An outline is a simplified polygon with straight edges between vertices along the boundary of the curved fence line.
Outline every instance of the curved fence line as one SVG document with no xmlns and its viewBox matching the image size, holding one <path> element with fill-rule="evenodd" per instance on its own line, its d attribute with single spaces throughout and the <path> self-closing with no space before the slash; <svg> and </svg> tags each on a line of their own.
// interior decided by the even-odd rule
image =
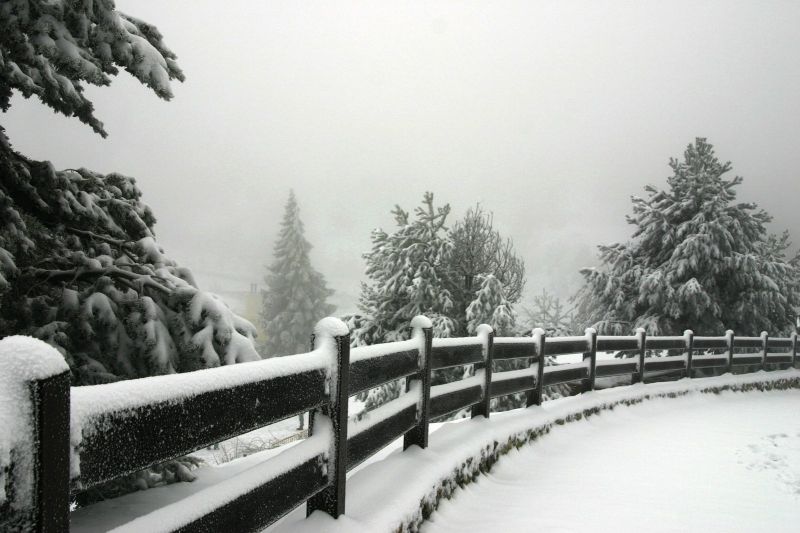
<svg viewBox="0 0 800 533">
<path fill-rule="evenodd" d="M 695 337 L 689 330 L 682 336 L 648 336 L 640 329 L 635 336 L 598 336 L 591 328 L 584 336 L 548 338 L 542 329 L 525 338 L 496 337 L 489 326 L 481 326 L 476 337 L 433 340 L 431 324 L 424 316 L 412 321 L 413 339 L 351 350 L 349 333 L 342 322 L 328 317 L 313 338 L 315 349 L 310 353 L 176 375 L 154 377 L 104 385 L 70 388 L 68 372 L 29 384 L 34 407 L 29 419 L 36 436 L 29 448 L 47 460 L 32 463 L 33 491 L 15 491 L 14 483 L 21 479 L 14 464 L 0 465 L 5 481 L 5 500 L 0 502 L 0 528 L 68 531 L 70 494 L 151 466 L 300 413 L 311 411 L 310 434 L 316 436 L 271 459 L 262 477 L 242 474 L 241 482 L 226 484 L 225 495 L 211 487 L 192 497 L 202 503 L 158 526 L 165 531 L 198 531 L 219 530 L 258 531 L 305 502 L 309 514 L 318 508 L 336 517 L 345 512 L 346 472 L 401 436 L 405 449 L 414 445 L 427 448 L 430 420 L 467 408 L 473 416 L 489 417 L 491 398 L 525 392 L 528 406 L 542 404 L 544 386 L 579 382 L 582 391 L 594 390 L 597 378 L 629 375 L 635 384 L 655 376 L 692 377 L 698 368 L 729 372 L 738 366 L 748 371 L 793 367 L 797 364 L 797 333 L 787 338 L 772 338 L 765 332 L 759 337 L 735 337 L 732 331 L 718 337 Z M 406 392 L 359 420 L 349 419 L 348 396 L 406 377 Z M 463 365 L 474 365 L 475 375 L 450 384 L 431 386 L 431 371 Z M 527 369 L 493 373 L 493 360 L 525 359 L 531 362 Z M 582 353 L 582 362 L 547 366 L 547 357 Z M 629 352 L 632 357 L 597 361 L 597 351 Z M 51 464 L 69 464 L 68 471 L 53 477 Z M 676 355 L 657 357 L 651 351 L 681 351 Z"/>
</svg>

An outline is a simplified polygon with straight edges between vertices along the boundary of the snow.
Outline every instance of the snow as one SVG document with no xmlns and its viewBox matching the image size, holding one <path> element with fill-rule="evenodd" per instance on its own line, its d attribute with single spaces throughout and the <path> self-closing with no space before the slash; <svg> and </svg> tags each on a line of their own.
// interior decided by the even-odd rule
<svg viewBox="0 0 800 533">
<path fill-rule="evenodd" d="M 544 373 L 548 373 L 578 368 L 588 368 L 591 360 L 587 359 L 582 361 L 571 363 L 562 364 L 545 366 Z"/>
<path fill-rule="evenodd" d="M 400 395 L 399 397 L 384 404 L 373 410 L 366 413 L 359 419 L 350 418 L 348 421 L 348 427 L 347 434 L 349 439 L 383 421 L 388 419 L 413 405 L 419 405 L 422 398 L 422 387 L 418 379 L 411 382 L 409 391 Z"/>
<path fill-rule="evenodd" d="M 367 533 L 398 530 L 403 524 L 415 523 L 419 520 L 421 502 L 432 503 L 444 488 L 457 486 L 453 476 L 471 476 L 477 470 L 480 459 L 501 444 L 524 437 L 533 428 L 552 428 L 578 413 L 597 408 L 606 409 L 624 402 L 649 400 L 687 393 L 691 400 L 700 403 L 713 396 L 699 393 L 705 390 L 710 392 L 716 387 L 745 387 L 749 385 L 793 380 L 795 388 L 800 385 L 800 371 L 789 370 L 773 372 L 709 378 L 620 387 L 546 402 L 542 406 L 491 414 L 489 421 L 481 417 L 442 424 L 431 431 L 429 447 L 423 451 L 415 446 L 401 452 L 401 439 L 378 460 L 369 461 L 347 479 L 347 513 L 336 520 L 318 511 L 306 519 L 302 506 L 266 531 L 273 533 Z M 569 509 L 569 514 L 575 514 L 578 485 L 573 485 L 559 492 L 560 498 L 545 498 L 548 505 L 555 499 L 560 499 Z M 721 393 L 722 410 L 726 399 L 751 398 L 761 395 L 798 395 L 797 390 L 784 393 Z M 675 448 L 672 455 L 683 459 L 691 456 L 686 452 L 698 449 L 699 438 L 692 441 L 691 445 Z M 527 509 L 531 509 L 531 494 L 550 494 L 550 487 L 538 484 L 536 491 L 521 491 L 520 498 L 527 498 Z M 602 470 L 607 449 L 593 448 L 591 460 L 598 469 Z M 722 501 L 721 513 L 736 511 L 735 499 Z M 673 405 L 676 413 L 687 412 L 679 401 L 669 398 L 663 405 Z M 644 508 L 637 503 L 642 495 L 638 493 L 632 505 L 635 516 Z M 529 531 L 531 527 L 505 529 L 498 526 L 489 528 L 496 531 Z M 792 424 L 790 407 L 779 417 L 787 424 Z M 491 517 L 498 517 L 503 514 L 502 505 L 494 507 Z M 663 505 L 663 500 L 658 504 L 674 513 L 676 508 Z M 650 487 L 655 497 L 669 492 L 661 493 Z M 617 509 L 627 502 L 617 502 L 612 508 Z M 708 426 L 700 424 L 695 431 L 702 431 Z M 605 472 L 608 477 L 616 476 L 617 472 Z M 596 418 L 591 418 L 586 425 L 591 427 Z M 738 410 L 732 408 L 730 416 L 735 416 Z M 592 493 L 592 485 L 583 490 Z M 618 513 L 610 513 L 620 521 Z M 531 449 L 538 448 L 538 441 Z"/>
<path fill-rule="evenodd" d="M 426 533 L 502 531 L 655 531 L 708 532 L 797 531 L 800 507 L 800 422 L 792 415 L 800 410 L 800 393 L 793 391 L 748 394 L 694 395 L 678 399 L 659 399 L 626 408 L 603 412 L 599 416 L 568 425 L 543 438 L 535 445 L 511 451 L 488 476 L 481 476 L 476 483 L 457 490 L 453 499 L 444 501 L 421 530 Z M 531 494 L 542 494 L 546 505 L 531 506 Z"/>
<path fill-rule="evenodd" d="M 134 533 L 145 531 L 154 533 L 164 531 L 174 531 L 199 518 L 211 511 L 258 487 L 268 480 L 276 477 L 328 450 L 332 439 L 332 427 L 329 419 L 318 415 L 314 422 L 314 434 L 303 442 L 284 450 L 278 455 L 258 463 L 233 476 L 193 494 L 182 500 L 165 506 L 111 530 L 117 533 L 129 532 Z"/>
<path fill-rule="evenodd" d="M 579 342 L 583 341 L 587 343 L 586 348 L 588 351 L 589 347 L 589 338 L 588 333 L 587 335 L 573 336 L 546 337 L 546 342 L 550 343 L 551 342 L 562 341 L 566 343 Z"/>
<path fill-rule="evenodd" d="M 482 388 L 485 384 L 484 369 L 481 369 L 476 371 L 474 376 L 464 379 L 431 387 L 430 396 L 432 398 L 442 396 L 476 386 L 481 386 Z"/>
<path fill-rule="evenodd" d="M 71 475 L 76 478 L 79 474 L 79 458 L 75 451 L 79 446 L 83 436 L 97 430 L 94 423 L 103 415 L 110 412 L 124 412 L 155 403 L 177 402 L 185 398 L 212 391 L 227 389 L 245 384 L 268 380 L 312 370 L 331 372 L 332 359 L 329 347 L 324 346 L 309 353 L 226 366 L 185 373 L 151 377 L 105 384 L 72 388 L 71 394 L 71 443 L 73 451 L 71 459 Z"/>
<path fill-rule="evenodd" d="M 483 339 L 476 337 L 473 338 L 467 337 L 465 338 L 434 338 L 432 341 L 432 347 L 452 347 L 475 346 L 479 346 L 483 344 Z"/>
<path fill-rule="evenodd" d="M 535 342 L 533 337 L 496 337 L 494 340 L 494 344 L 531 344 Z"/>
<path fill-rule="evenodd" d="M 194 451 L 191 456 L 201 459 L 209 465 L 220 465 L 267 450 L 272 450 L 286 442 L 300 440 L 307 435 L 306 431 L 297 429 L 299 422 L 297 415 L 288 418 L 227 440 L 221 441 L 214 446 Z M 304 426 L 307 427 L 306 423 L 308 415 L 304 413 Z M 351 405 L 358 402 L 351 401 Z M 358 407 L 353 408 L 358 412 Z"/>
<path fill-rule="evenodd" d="M 419 350 L 419 341 L 415 338 L 409 340 L 351 348 L 350 355 L 350 362 L 352 363 L 368 359 L 376 358 L 399 352 L 415 350 Z"/>
<path fill-rule="evenodd" d="M 433 327 L 431 320 L 427 317 L 423 315 L 417 315 L 412 319 L 410 324 L 412 328 L 417 329 L 424 329 Z"/>
<path fill-rule="evenodd" d="M 10 465 L 12 449 L 15 456 L 15 475 L 13 486 L 16 493 L 15 502 L 29 502 L 32 480 L 33 457 L 31 443 L 34 439 L 31 424 L 32 411 L 30 382 L 40 380 L 67 372 L 69 368 L 62 355 L 51 346 L 40 340 L 24 336 L 10 336 L 0 340 L 0 429 L 0 499 L 0 504 L 6 501 L 7 469 Z"/>
<path fill-rule="evenodd" d="M 507 443 L 529 439 L 531 430 L 556 428 L 552 435 L 538 441 L 530 450 L 535 450 L 553 436 L 570 427 L 557 425 L 589 410 L 610 408 L 621 403 L 649 400 L 662 403 L 678 413 L 697 411 L 701 417 L 703 409 L 689 409 L 693 405 L 701 406 L 706 401 L 716 401 L 717 397 L 699 392 L 713 392 L 722 387 L 742 388 L 760 384 L 789 384 L 800 387 L 800 372 L 795 370 L 727 376 L 620 387 L 545 402 L 542 406 L 493 414 L 488 420 L 481 417 L 431 425 L 430 446 L 424 450 L 412 447 L 402 452 L 402 437 L 349 473 L 347 491 L 347 513 L 336 520 L 318 511 L 306 520 L 303 505 L 266 531 L 274 533 L 332 532 L 365 533 L 396 530 L 401 524 L 418 523 L 421 501 L 433 506 L 438 491 L 446 497 L 455 486 L 454 476 L 471 477 L 477 470 L 480 460 Z M 109 524 L 117 525 L 167 502 L 179 509 L 190 501 L 176 497 L 196 492 L 262 463 L 265 457 L 272 457 L 278 450 L 268 450 L 219 467 L 204 467 L 194 472 L 198 477 L 197 482 L 157 488 L 100 503 L 73 513 L 72 531 L 106 531 Z M 697 437 L 690 445 L 674 447 L 667 441 L 674 457 L 686 460 L 706 439 L 703 433 L 708 424 L 696 427 Z M 723 411 L 728 400 L 776 395 L 798 395 L 797 391 L 747 394 L 724 392 L 719 396 Z M 593 465 L 602 470 L 611 447 L 592 449 Z M 579 484 L 573 484 L 561 499 L 573 514 Z M 796 412 L 797 407 L 787 407 L 784 414 L 776 416 L 788 424 L 792 423 L 791 412 Z M 723 513 L 735 511 L 737 499 L 723 500 Z M 657 399 L 682 394 L 691 403 L 683 404 L 681 399 Z M 732 405 L 729 416 L 741 415 L 743 411 Z M 550 487 L 542 485 L 536 487 L 539 493 L 550 493 Z M 649 487 L 635 498 L 643 497 L 644 492 L 662 493 Z M 591 427 L 600 419 L 593 417 L 585 425 Z M 637 512 L 644 508 L 637 503 L 633 506 Z M 530 509 L 530 495 L 533 491 L 522 491 L 527 495 Z M 617 509 L 625 501 L 616 501 Z M 628 407 L 614 410 L 623 413 Z M 509 458 L 502 457 L 499 466 Z M 713 412 L 708 418 L 717 418 Z M 496 531 L 507 530 L 497 526 Z M 547 498 L 548 506 L 553 499 Z"/>
<path fill-rule="evenodd" d="M 645 357 L 645 366 L 647 366 L 647 363 L 654 362 L 684 361 L 686 361 L 686 354 L 679 355 L 659 357 Z"/>
<path fill-rule="evenodd" d="M 530 367 L 516 370 L 497 372 L 492 372 L 492 383 L 494 383 L 525 377 L 537 376 L 537 368 L 538 362 Z"/>
<path fill-rule="evenodd" d="M 349 335 L 349 330 L 346 324 L 340 319 L 333 317 L 327 317 L 320 320 L 316 325 L 314 329 L 314 333 L 317 338 L 324 337 L 331 338 Z"/>
</svg>

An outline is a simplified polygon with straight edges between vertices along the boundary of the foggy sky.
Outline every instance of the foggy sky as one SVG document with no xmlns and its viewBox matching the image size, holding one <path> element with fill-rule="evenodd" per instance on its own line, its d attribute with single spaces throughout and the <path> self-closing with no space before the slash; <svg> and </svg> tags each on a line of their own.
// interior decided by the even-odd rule
<svg viewBox="0 0 800 533">
<path fill-rule="evenodd" d="M 772 230 L 789 229 L 800 242 L 797 170 L 800 166 L 800 3 L 791 1 L 469 2 L 285 2 L 117 0 L 119 9 L 158 26 L 188 78 L 174 85 L 175 99 L 165 103 L 123 72 L 109 87 L 87 89 L 110 136 L 104 140 L 78 121 L 56 115 L 37 101 L 15 97 L 10 111 L 0 118 L 14 146 L 28 156 L 50 160 L 59 168 L 83 167 L 134 176 L 158 219 L 156 235 L 171 256 L 193 269 L 206 284 L 259 282 L 270 256 L 289 188 L 297 193 L 315 265 L 343 298 L 356 296 L 372 228 L 391 229 L 394 203 L 412 210 L 427 189 L 454 208 L 453 221 L 477 201 L 494 213 L 497 227 L 514 240 L 527 263 L 530 291 L 547 288 L 563 296 L 571 294 L 581 281 L 576 269 L 596 263 L 594 245 L 627 239 L 631 195 L 641 195 L 645 184 L 663 185 L 670 172 L 666 163 L 697 136 L 705 136 L 744 179 L 738 199 L 756 202 L 776 217 Z"/>
</svg>

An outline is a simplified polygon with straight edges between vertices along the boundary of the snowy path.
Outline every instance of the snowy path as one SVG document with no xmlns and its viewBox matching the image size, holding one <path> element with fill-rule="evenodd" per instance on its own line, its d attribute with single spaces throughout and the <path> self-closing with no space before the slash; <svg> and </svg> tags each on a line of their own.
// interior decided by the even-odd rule
<svg viewBox="0 0 800 533">
<path fill-rule="evenodd" d="M 800 394 L 796 391 L 692 396 L 679 399 L 654 400 L 635 406 L 603 412 L 598 416 L 561 427 L 533 445 L 526 446 L 502 458 L 489 475 L 457 491 L 453 500 L 444 501 L 421 530 L 426 533 L 495 531 L 510 532 L 533 531 L 539 533 L 577 531 L 727 531 L 797 531 L 800 523 Z"/>
</svg>

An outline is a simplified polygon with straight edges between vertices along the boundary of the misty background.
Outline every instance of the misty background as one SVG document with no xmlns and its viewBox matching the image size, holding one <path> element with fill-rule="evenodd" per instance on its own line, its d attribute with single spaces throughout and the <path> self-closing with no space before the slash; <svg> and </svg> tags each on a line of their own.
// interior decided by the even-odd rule
<svg viewBox="0 0 800 533">
<path fill-rule="evenodd" d="M 214 2 L 117 0 L 118 7 L 158 26 L 188 79 L 173 86 L 174 100 L 164 103 L 124 72 L 108 87 L 86 89 L 110 135 L 104 140 L 80 122 L 55 114 L 37 101 L 15 97 L 2 122 L 15 148 L 33 159 L 51 160 L 57 168 L 82 167 L 134 176 L 157 218 L 156 236 L 169 255 L 194 271 L 203 288 L 219 292 L 243 290 L 263 279 L 290 188 L 296 191 L 312 252 L 312 262 L 337 292 L 338 313 L 354 311 L 372 228 L 394 226 L 390 211 L 396 203 L 409 210 L 419 204 L 426 189 L 453 208 L 451 224 L 476 202 L 495 214 L 495 227 L 513 240 L 527 267 L 529 293 L 547 290 L 566 298 L 580 286 L 579 268 L 596 264 L 595 245 L 629 238 L 630 195 L 642 195 L 645 184 L 663 185 L 670 170 L 666 164 L 698 136 L 708 137 L 721 159 L 733 161 L 734 173 L 745 177 L 738 200 L 755 202 L 775 217 L 771 231 L 789 230 L 797 242 L 800 153 L 800 3 L 787 1 L 471 2 Z"/>
</svg>

